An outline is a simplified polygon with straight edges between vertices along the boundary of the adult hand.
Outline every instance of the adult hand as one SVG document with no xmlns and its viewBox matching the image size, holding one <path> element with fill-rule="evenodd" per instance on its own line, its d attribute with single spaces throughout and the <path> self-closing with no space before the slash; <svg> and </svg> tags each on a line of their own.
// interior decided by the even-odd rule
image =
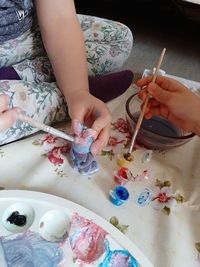
<svg viewBox="0 0 200 267">
<path fill-rule="evenodd" d="M 178 127 L 182 128 L 186 131 L 193 132 L 200 135 L 200 98 L 189 90 L 189 89 L 179 82 L 170 78 L 162 76 L 158 76 L 155 83 L 152 83 L 152 77 L 146 77 L 137 81 L 137 85 L 146 88 L 139 92 L 139 97 L 143 100 L 145 100 L 148 92 L 153 98 L 149 98 L 149 102 L 146 110 L 145 117 L 146 119 L 150 119 L 154 115 L 162 116 L 164 117 L 173 123 Z"/>
<path fill-rule="evenodd" d="M 20 113 L 21 112 L 19 108 L 10 109 L 8 110 L 9 97 L 6 95 L 2 95 L 4 94 L 0 95 L 0 131 L 3 131 L 12 126 L 12 124 L 14 124 L 18 117 L 18 116 Z"/>
<path fill-rule="evenodd" d="M 102 148 L 106 146 L 110 135 L 111 114 L 106 105 L 101 101 L 93 96 L 87 91 L 80 90 L 82 91 L 76 91 L 70 94 L 67 98 L 67 103 L 69 111 L 69 114 L 72 120 L 76 119 L 80 122 L 84 124 L 84 125 L 93 129 L 97 132 L 97 138 L 94 142 L 91 147 L 91 151 L 93 155 L 100 154 Z"/>
</svg>

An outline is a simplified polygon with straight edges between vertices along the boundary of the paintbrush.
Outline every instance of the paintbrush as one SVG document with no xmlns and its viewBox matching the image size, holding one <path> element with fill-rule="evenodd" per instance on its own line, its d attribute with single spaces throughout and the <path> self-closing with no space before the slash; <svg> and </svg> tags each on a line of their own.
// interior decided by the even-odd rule
<svg viewBox="0 0 200 267">
<path fill-rule="evenodd" d="M 151 95 L 147 94 L 144 104 L 139 117 L 137 122 L 135 130 L 131 140 L 130 149 L 129 147 L 128 153 L 124 154 L 124 158 L 127 160 L 130 160 L 130 158 L 135 142 L 136 138 L 142 123 L 144 116 L 148 103 L 150 96 Z M 165 47 L 162 51 L 156 67 L 155 72 L 152 79 L 152 82 L 155 82 L 159 70 L 164 57 L 165 51 L 166 53 L 166 49 Z"/>
<path fill-rule="evenodd" d="M 26 115 L 20 114 L 18 118 L 18 119 L 22 121 L 30 124 L 30 125 L 43 131 L 49 133 L 58 137 L 62 138 L 71 142 L 74 142 L 74 137 L 64 133 L 63 132 L 58 130 L 54 128 L 39 122 L 34 120 Z"/>
</svg>

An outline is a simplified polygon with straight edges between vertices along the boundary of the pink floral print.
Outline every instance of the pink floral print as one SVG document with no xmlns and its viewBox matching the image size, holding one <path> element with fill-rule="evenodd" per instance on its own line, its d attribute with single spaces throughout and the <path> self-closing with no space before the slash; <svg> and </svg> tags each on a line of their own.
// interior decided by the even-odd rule
<svg viewBox="0 0 200 267">
<path fill-rule="evenodd" d="M 171 211 L 171 208 L 175 207 L 178 203 L 183 203 L 184 199 L 184 198 L 179 192 L 173 193 L 171 187 L 171 182 L 167 180 L 163 181 L 161 181 L 157 179 L 155 183 L 156 188 L 153 190 L 147 189 L 143 192 L 137 197 L 137 203 L 139 203 L 141 207 L 150 204 L 154 209 L 158 211 L 162 210 L 166 215 L 169 215 Z"/>
<path fill-rule="evenodd" d="M 42 155 L 43 157 L 47 157 L 50 162 L 55 165 L 59 165 L 63 164 L 65 160 L 67 160 L 66 156 L 70 151 L 71 147 L 69 143 L 66 141 L 52 135 L 48 134 L 46 135 L 45 135 L 41 138 L 37 140 L 34 141 L 33 144 L 36 145 L 42 146 L 42 148 L 44 152 Z"/>
<path fill-rule="evenodd" d="M 115 129 L 122 133 L 129 133 L 128 123 L 127 123 L 125 119 L 122 118 L 118 118 L 116 122 L 112 123 L 113 129 Z"/>
<path fill-rule="evenodd" d="M 64 163 L 64 161 L 66 158 L 67 153 L 69 153 L 70 149 L 68 146 L 63 146 L 59 147 L 55 147 L 50 151 L 47 153 L 47 158 L 48 156 L 49 161 L 55 165 L 59 165 Z"/>
<path fill-rule="evenodd" d="M 169 208 L 173 207 L 176 203 L 176 198 L 174 193 L 173 195 L 171 188 L 167 187 L 163 187 L 161 188 L 156 188 L 154 192 L 154 195 L 152 199 L 152 207 L 157 210 L 160 210 L 166 207 Z"/>
</svg>

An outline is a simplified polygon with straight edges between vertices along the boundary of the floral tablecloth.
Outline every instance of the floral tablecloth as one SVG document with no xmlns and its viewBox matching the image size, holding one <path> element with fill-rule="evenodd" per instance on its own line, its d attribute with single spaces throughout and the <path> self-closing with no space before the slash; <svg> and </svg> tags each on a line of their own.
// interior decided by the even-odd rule
<svg viewBox="0 0 200 267">
<path fill-rule="evenodd" d="M 130 199 L 124 204 L 120 206 L 113 205 L 109 200 L 109 191 L 117 185 L 113 178 L 115 173 L 119 168 L 117 164 L 117 154 L 124 148 L 130 140 L 130 136 L 125 118 L 125 103 L 127 99 L 137 88 L 133 85 L 123 95 L 112 101 L 108 105 L 113 115 L 112 131 L 108 146 L 97 159 L 101 170 L 91 176 L 82 176 L 72 168 L 68 160 L 68 154 L 70 146 L 67 142 L 41 132 L 22 140 L 0 147 L 0 183 L 1 189 L 14 189 L 31 190 L 45 192 L 68 199 L 89 209 L 107 220 L 112 222 L 122 232 L 127 235 L 152 263 L 156 267 L 191 267 L 200 266 L 200 165 L 199 161 L 200 145 L 200 139 L 197 137 L 181 147 L 167 151 L 153 151 L 151 160 L 144 160 L 146 149 L 138 146 L 134 154 L 134 161 L 129 167 L 135 179 L 125 185 L 130 194 Z M 146 192 L 150 192 L 152 196 L 148 202 L 139 204 L 138 197 L 144 197 Z M 69 124 L 61 127 L 68 128 Z"/>
</svg>

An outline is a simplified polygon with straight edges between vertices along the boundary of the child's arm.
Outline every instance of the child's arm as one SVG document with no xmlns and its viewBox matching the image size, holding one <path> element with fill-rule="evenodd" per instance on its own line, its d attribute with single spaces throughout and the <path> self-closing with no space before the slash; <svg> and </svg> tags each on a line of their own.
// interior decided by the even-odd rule
<svg viewBox="0 0 200 267">
<path fill-rule="evenodd" d="M 103 146 L 105 146 L 109 137 L 109 128 L 111 120 L 110 114 L 105 104 L 89 94 L 88 76 L 86 55 L 83 35 L 81 29 L 77 16 L 73 0 L 61 0 L 57 1 L 49 0 L 36 0 L 37 13 L 44 45 L 48 54 L 50 60 L 53 67 L 57 83 L 60 89 L 63 93 L 66 99 L 69 109 L 69 113 L 72 119 L 77 119 L 82 122 L 84 122 L 89 119 L 91 125 L 86 125 L 96 130 L 100 134 L 97 140 L 92 147 L 94 153 L 99 152 Z"/>
<path fill-rule="evenodd" d="M 43 40 L 43 42 L 54 70 L 58 86 L 62 91 L 66 98 L 68 98 L 69 94 L 79 91 L 88 91 L 88 79 L 87 66 L 83 36 L 76 13 L 73 0 L 60 0 L 56 1 L 50 0 L 36 0 L 37 13 Z"/>
</svg>

